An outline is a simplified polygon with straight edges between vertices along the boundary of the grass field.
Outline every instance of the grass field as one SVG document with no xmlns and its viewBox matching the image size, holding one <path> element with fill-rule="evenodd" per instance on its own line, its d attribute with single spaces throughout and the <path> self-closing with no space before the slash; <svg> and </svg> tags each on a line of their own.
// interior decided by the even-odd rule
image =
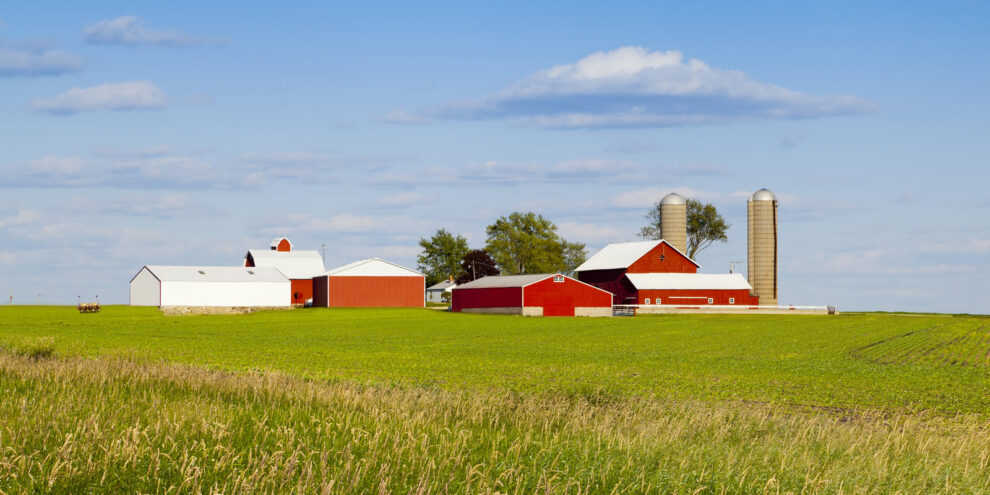
<svg viewBox="0 0 990 495">
<path fill-rule="evenodd" d="M 110 306 L 98 314 L 82 315 L 63 307 L 0 307 L 0 492 L 395 492 L 500 492 L 857 493 L 978 493 L 990 490 L 990 319 L 933 315 L 773 316 L 664 316 L 604 319 L 536 318 L 453 314 L 428 310 L 304 310 L 231 316 L 162 317 L 155 309 Z"/>
</svg>

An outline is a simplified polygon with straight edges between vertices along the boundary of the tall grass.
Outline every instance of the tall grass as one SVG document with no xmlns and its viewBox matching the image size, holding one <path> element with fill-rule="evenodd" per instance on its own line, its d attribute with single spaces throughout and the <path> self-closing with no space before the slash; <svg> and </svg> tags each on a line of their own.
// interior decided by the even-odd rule
<svg viewBox="0 0 990 495">
<path fill-rule="evenodd" d="M 191 366 L 108 357 L 36 360 L 7 351 L 0 356 L 0 493 L 154 492 L 159 493 L 620 493 L 661 492 L 692 493 L 977 493 L 990 491 L 990 426 L 983 415 L 934 415 L 877 411 L 802 409 L 758 403 L 632 398 L 593 390 L 586 394 L 519 393 L 497 388 L 474 392 L 306 380 L 272 372 L 230 373 Z"/>
</svg>

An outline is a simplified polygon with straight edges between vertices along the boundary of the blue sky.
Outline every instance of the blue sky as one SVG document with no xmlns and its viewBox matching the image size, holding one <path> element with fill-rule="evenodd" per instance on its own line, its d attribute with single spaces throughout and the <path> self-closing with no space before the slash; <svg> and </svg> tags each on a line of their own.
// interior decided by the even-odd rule
<svg viewBox="0 0 990 495">
<path fill-rule="evenodd" d="M 732 225 L 728 243 L 712 246 L 697 257 L 706 273 L 726 272 L 731 260 L 746 260 L 745 196 L 764 186 L 780 197 L 781 303 L 836 304 L 839 308 L 990 313 L 990 212 L 989 179 L 990 5 L 981 2 L 773 3 L 567 3 L 480 5 L 448 3 L 334 5 L 322 3 L 32 3 L 0 8 L 0 291 L 13 291 L 15 302 L 70 303 L 99 294 L 104 302 L 127 302 L 127 282 L 143 264 L 238 264 L 248 248 L 264 247 L 273 236 L 288 235 L 298 247 L 316 249 L 325 242 L 329 266 L 375 255 L 415 267 L 416 241 L 442 227 L 466 235 L 473 246 L 483 247 L 485 225 L 514 210 L 535 210 L 556 222 L 565 238 L 598 249 L 609 242 L 633 240 L 651 203 L 672 189 L 714 203 Z"/>
</svg>

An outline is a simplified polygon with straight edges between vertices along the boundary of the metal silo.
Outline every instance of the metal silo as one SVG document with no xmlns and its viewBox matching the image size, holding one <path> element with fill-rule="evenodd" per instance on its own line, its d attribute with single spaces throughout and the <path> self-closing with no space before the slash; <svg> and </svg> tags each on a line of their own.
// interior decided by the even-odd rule
<svg viewBox="0 0 990 495">
<path fill-rule="evenodd" d="M 686 207 L 686 201 L 684 197 L 676 193 L 670 193 L 662 198 L 660 205 L 661 229 L 661 237 L 674 247 L 682 252 L 686 254 L 687 250 Z"/>
<path fill-rule="evenodd" d="M 754 290 L 759 297 L 759 305 L 778 305 L 778 256 L 777 245 L 778 239 L 777 216 L 777 199 L 773 192 L 767 189 L 760 189 L 751 195 L 747 203 L 748 223 L 748 279 Z"/>
</svg>

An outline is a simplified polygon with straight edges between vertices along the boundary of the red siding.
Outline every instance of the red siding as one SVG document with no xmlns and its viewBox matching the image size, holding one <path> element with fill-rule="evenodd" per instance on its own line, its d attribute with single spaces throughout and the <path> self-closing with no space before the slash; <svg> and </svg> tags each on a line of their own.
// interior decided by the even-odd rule
<svg viewBox="0 0 990 495">
<path fill-rule="evenodd" d="M 276 250 L 280 252 L 289 252 L 291 249 L 291 245 L 288 240 L 283 238 L 278 244 Z"/>
<path fill-rule="evenodd" d="M 569 278 L 564 276 L 564 282 L 556 282 L 555 283 L 553 277 L 524 287 L 524 303 L 526 307 L 543 307 L 543 316 L 574 316 L 576 307 L 612 307 L 612 294 Z"/>
<path fill-rule="evenodd" d="M 758 297 L 750 295 L 749 289 L 739 289 L 737 290 L 639 290 L 637 304 L 645 304 L 645 299 L 650 297 L 650 303 L 655 304 L 656 298 L 660 296 L 662 305 L 708 305 L 708 297 L 713 299 L 713 305 L 730 305 L 729 298 L 735 298 L 734 305 L 758 305 Z"/>
<path fill-rule="evenodd" d="M 291 279 L 291 304 L 304 304 L 307 299 L 313 297 L 313 279 Z"/>
<path fill-rule="evenodd" d="M 520 307 L 522 303 L 521 289 L 517 287 L 510 287 L 508 288 L 498 288 L 456 289 L 452 290 L 451 311 L 458 312 L 470 308 L 489 308 L 512 307 Z"/>
<path fill-rule="evenodd" d="M 680 253 L 675 249 L 663 242 L 636 261 L 629 266 L 626 271 L 628 273 L 696 273 L 698 267 L 688 258 Z M 659 258 L 663 256 L 663 261 Z"/>
<path fill-rule="evenodd" d="M 314 278 L 314 306 L 331 307 L 423 307 L 425 294 L 424 287 L 425 277 L 374 277 L 324 276 Z"/>
</svg>

